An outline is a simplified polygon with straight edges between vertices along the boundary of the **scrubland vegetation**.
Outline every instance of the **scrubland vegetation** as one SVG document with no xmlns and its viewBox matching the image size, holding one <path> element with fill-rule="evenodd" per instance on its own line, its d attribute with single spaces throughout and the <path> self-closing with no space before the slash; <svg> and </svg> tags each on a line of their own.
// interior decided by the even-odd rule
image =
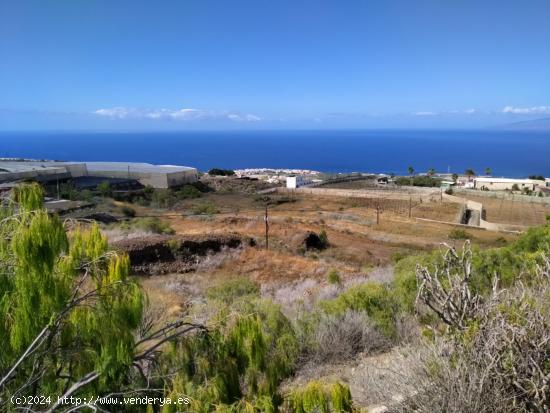
<svg viewBox="0 0 550 413">
<path fill-rule="evenodd" d="M 296 283 L 279 293 L 286 301 L 265 293 L 265 286 L 248 276 L 238 274 L 209 281 L 201 294 L 177 315 L 153 312 L 154 303 L 131 274 L 127 256 L 110 251 L 98 225 L 64 225 L 60 218 L 42 210 L 42 193 L 37 185 L 20 186 L 1 208 L 0 278 L 0 410 L 11 411 L 24 407 L 28 411 L 68 411 L 75 406 L 54 405 L 58 396 L 141 395 L 190 398 L 190 405 L 97 406 L 105 411 L 204 412 L 361 412 L 367 407 L 353 400 L 357 393 L 343 376 L 313 377 L 305 372 L 320 366 L 343 366 L 358 359 L 366 366 L 371 358 L 387 357 L 403 363 L 396 374 L 386 373 L 382 382 L 373 384 L 366 369 L 362 372 L 364 393 L 382 387 L 384 405 L 390 412 L 546 412 L 550 403 L 550 324 L 549 290 L 550 276 L 550 225 L 533 228 L 501 247 L 484 248 L 471 244 L 472 234 L 458 228 L 443 235 L 455 243 L 425 252 L 401 247 L 393 249 L 391 277 L 349 279 L 347 266 L 331 267 L 321 273 L 323 295 Z M 295 254 L 294 262 L 336 262 L 336 234 L 326 225 L 320 235 L 326 249 Z M 162 233 L 175 231 L 164 219 L 137 217 L 118 225 L 123 229 Z M 48 395 L 53 399 L 49 406 L 16 406 L 9 402 L 11 395 L 27 396 Z M 214 214 L 215 203 L 199 200 L 197 214 Z M 261 255 L 270 264 L 289 247 L 275 244 L 276 251 Z M 358 262 L 367 275 L 378 269 Z"/>
<path fill-rule="evenodd" d="M 439 187 L 441 184 L 441 179 L 436 178 L 426 175 L 419 175 L 412 177 L 399 177 L 394 180 L 397 185 L 403 185 L 405 186 L 409 185 L 423 187 Z"/>
<path fill-rule="evenodd" d="M 235 172 L 233 170 L 216 168 L 213 168 L 208 171 L 209 176 L 210 175 L 215 176 L 231 176 L 235 175 Z"/>
<path fill-rule="evenodd" d="M 174 230 L 170 226 L 169 224 L 157 217 L 144 217 L 140 218 L 136 218 L 128 221 L 124 221 L 117 224 L 112 227 L 120 230 L 124 232 L 138 231 L 142 231 L 151 233 L 156 234 L 174 234 Z"/>
</svg>

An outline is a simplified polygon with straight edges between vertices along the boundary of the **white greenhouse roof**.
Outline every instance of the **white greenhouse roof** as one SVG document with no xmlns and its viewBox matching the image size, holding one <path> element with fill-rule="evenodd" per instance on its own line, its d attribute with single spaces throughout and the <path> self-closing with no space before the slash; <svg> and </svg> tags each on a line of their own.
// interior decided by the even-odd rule
<svg viewBox="0 0 550 413">
<path fill-rule="evenodd" d="M 131 172 L 158 173 L 167 173 L 191 171 L 195 169 L 190 167 L 170 165 L 155 165 L 147 163 L 138 163 L 116 162 L 85 162 L 88 172 L 99 171 L 128 171 L 129 168 Z"/>
</svg>

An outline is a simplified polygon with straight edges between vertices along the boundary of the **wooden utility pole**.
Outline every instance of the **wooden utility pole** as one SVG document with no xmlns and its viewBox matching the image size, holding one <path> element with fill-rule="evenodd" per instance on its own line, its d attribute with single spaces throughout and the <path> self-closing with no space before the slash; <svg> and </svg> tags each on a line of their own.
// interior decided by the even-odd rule
<svg viewBox="0 0 550 413">
<path fill-rule="evenodd" d="M 268 205 L 266 201 L 265 210 L 265 215 L 264 219 L 265 223 L 265 249 L 268 250 L 269 242 L 269 226 L 268 209 Z"/>
<path fill-rule="evenodd" d="M 380 205 L 378 200 L 376 204 L 377 218 L 377 226 L 379 223 L 380 209 Z"/>
<path fill-rule="evenodd" d="M 409 201 L 409 208 L 408 217 L 411 218 L 412 216 L 412 196 L 410 196 Z"/>
</svg>

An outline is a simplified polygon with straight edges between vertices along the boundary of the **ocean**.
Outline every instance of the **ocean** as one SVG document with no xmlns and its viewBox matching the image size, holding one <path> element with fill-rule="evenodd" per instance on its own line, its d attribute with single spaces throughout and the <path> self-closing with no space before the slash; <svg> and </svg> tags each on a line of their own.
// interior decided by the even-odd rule
<svg viewBox="0 0 550 413">
<path fill-rule="evenodd" d="M 482 130 L 455 130 L 449 131 L 417 130 L 332 130 L 328 131 L 249 131 L 153 132 L 0 132 L 0 157 L 17 157 L 74 161 L 125 161 L 194 166 L 203 172 L 213 167 L 235 169 L 264 167 L 309 169 L 327 172 L 377 172 L 405 174 L 410 164 L 419 173 L 434 167 L 438 172 L 451 172 L 462 173 L 467 167 L 482 175 L 487 167 L 491 168 L 494 176 L 523 177 L 533 174 L 550 176 L 550 132 L 530 132 Z"/>
</svg>

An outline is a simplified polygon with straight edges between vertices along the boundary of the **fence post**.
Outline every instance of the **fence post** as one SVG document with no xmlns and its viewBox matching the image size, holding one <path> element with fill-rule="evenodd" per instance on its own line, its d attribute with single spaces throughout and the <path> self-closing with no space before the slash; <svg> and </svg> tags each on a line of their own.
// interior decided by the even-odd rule
<svg viewBox="0 0 550 413">
<path fill-rule="evenodd" d="M 269 240 L 269 227 L 268 208 L 268 204 L 266 201 L 265 210 L 265 218 L 264 216 L 265 224 L 265 231 L 266 247 L 265 245 L 266 250 L 268 250 Z"/>
</svg>

